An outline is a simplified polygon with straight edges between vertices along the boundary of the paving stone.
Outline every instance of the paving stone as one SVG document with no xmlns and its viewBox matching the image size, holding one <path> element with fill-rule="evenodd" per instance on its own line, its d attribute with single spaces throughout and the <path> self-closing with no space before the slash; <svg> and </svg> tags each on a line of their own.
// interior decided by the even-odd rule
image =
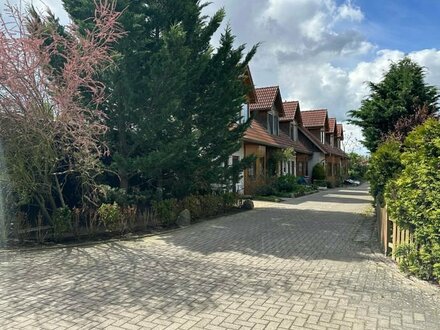
<svg viewBox="0 0 440 330">
<path fill-rule="evenodd" d="M 372 220 L 362 215 L 371 202 L 365 185 L 357 188 L 330 190 L 280 203 L 256 202 L 254 210 L 197 224 L 178 231 L 142 239 L 109 243 L 90 246 L 26 252 L 0 252 L 0 323 L 2 329 L 275 329 L 375 329 L 379 328 L 404 329 L 440 329 L 440 290 L 433 285 L 408 278 L 399 272 L 396 266 L 378 253 Z"/>
</svg>

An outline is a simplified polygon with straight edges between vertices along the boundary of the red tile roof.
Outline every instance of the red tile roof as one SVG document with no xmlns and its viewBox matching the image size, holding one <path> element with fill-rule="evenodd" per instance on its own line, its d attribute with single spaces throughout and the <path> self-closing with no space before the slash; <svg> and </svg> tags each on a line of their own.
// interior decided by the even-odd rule
<svg viewBox="0 0 440 330">
<path fill-rule="evenodd" d="M 297 101 L 294 101 L 290 102 L 285 102 L 283 103 L 284 111 L 284 116 L 282 117 L 280 117 L 280 121 L 284 122 L 288 121 L 292 121 L 294 120 L 296 115 L 296 111 L 298 111 L 299 106 L 299 102 Z"/>
<path fill-rule="evenodd" d="M 330 154 L 335 155 L 346 158 L 347 156 L 345 152 L 340 149 L 331 146 L 326 144 L 321 143 L 321 141 L 317 138 L 305 128 L 301 127 L 299 127 L 299 129 L 315 146 L 325 154 Z"/>
<path fill-rule="evenodd" d="M 343 130 L 343 125 L 341 124 L 337 124 L 337 137 L 342 139 L 342 140 L 344 139 Z"/>
<path fill-rule="evenodd" d="M 313 151 L 308 149 L 306 146 L 299 141 L 292 141 L 292 145 L 296 153 L 310 154 L 311 156 L 313 153 Z"/>
<path fill-rule="evenodd" d="M 325 127 L 326 125 L 327 113 L 328 113 L 326 109 L 318 109 L 316 110 L 312 110 L 302 111 L 301 115 L 302 115 L 303 126 L 307 128 L 316 127 Z"/>
<path fill-rule="evenodd" d="M 271 86 L 273 87 L 256 88 L 257 103 L 250 104 L 250 110 L 270 110 L 275 102 L 276 98 L 279 93 L 279 87 L 277 86 Z"/>
<path fill-rule="evenodd" d="M 284 148 L 290 147 L 293 141 L 289 137 L 289 136 L 284 133 L 280 131 L 280 136 L 271 135 L 262 124 L 255 120 L 252 120 L 251 125 L 245 133 L 244 137 L 244 141 L 251 142 L 273 147 Z"/>
<path fill-rule="evenodd" d="M 335 133 L 336 131 L 336 118 L 329 118 L 329 129 L 327 133 Z"/>
<path fill-rule="evenodd" d="M 244 136 L 244 141 L 255 143 L 272 147 L 283 148 L 294 147 L 295 152 L 308 154 L 312 154 L 312 151 L 310 150 L 299 141 L 294 141 L 286 134 L 281 131 L 279 136 L 272 135 L 268 133 L 264 126 L 255 120 L 253 120 L 250 127 L 247 130 Z"/>
</svg>

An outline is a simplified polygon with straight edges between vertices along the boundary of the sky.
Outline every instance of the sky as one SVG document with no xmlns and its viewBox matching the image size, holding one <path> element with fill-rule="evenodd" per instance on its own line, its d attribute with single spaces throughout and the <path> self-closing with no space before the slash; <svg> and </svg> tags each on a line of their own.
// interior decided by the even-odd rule
<svg viewBox="0 0 440 330">
<path fill-rule="evenodd" d="M 229 23 L 236 38 L 236 44 L 247 44 L 249 50 L 252 45 L 260 43 L 259 50 L 250 65 L 256 87 L 279 85 L 283 100 L 299 100 L 302 110 L 321 108 L 328 108 L 330 116 L 345 124 L 346 150 L 367 153 L 358 141 L 362 140 L 360 129 L 345 122 L 348 118 L 347 112 L 360 106 L 361 100 L 370 94 L 365 82 L 380 82 L 392 61 L 397 61 L 406 55 L 426 68 L 426 81 L 430 84 L 440 87 L 440 0 L 210 0 L 211 4 L 205 10 L 205 14 L 211 15 L 222 7 L 226 12 L 226 19 L 221 29 L 212 42 L 214 46 L 218 44 L 219 35 Z M 31 0 L 42 9 L 46 5 L 61 18 L 61 22 L 67 22 L 68 18 L 62 7 L 61 0 Z"/>
</svg>

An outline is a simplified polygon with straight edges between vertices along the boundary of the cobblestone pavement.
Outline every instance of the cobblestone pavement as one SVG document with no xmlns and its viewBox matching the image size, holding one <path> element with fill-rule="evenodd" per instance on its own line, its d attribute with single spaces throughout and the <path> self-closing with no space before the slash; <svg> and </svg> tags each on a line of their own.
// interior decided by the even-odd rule
<svg viewBox="0 0 440 330">
<path fill-rule="evenodd" d="M 329 190 L 305 197 L 289 200 L 282 204 L 258 203 L 255 210 L 201 223 L 182 230 L 144 239 L 85 247 L 17 253 L 0 253 L 0 329 L 145 329 L 351 329 L 440 329 L 440 290 L 435 286 L 403 276 L 391 262 L 374 252 L 371 241 L 373 222 L 362 214 L 370 203 L 365 186 L 355 189 Z"/>
</svg>

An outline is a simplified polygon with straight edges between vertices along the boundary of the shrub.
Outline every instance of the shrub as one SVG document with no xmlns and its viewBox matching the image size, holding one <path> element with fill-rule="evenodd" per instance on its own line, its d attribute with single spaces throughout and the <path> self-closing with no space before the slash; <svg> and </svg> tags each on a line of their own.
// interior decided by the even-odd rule
<svg viewBox="0 0 440 330">
<path fill-rule="evenodd" d="M 235 193 L 229 192 L 231 193 L 225 193 L 222 195 L 223 201 L 223 206 L 224 210 L 228 210 L 238 206 L 239 202 L 239 196 Z"/>
<path fill-rule="evenodd" d="M 68 232 L 71 228 L 72 215 L 72 211 L 67 207 L 57 208 L 53 213 L 52 218 L 52 225 L 54 236 L 55 239 L 59 239 L 64 233 Z"/>
<path fill-rule="evenodd" d="M 327 187 L 327 181 L 325 180 L 314 180 L 314 185 L 316 185 L 318 187 Z"/>
<path fill-rule="evenodd" d="M 263 196 L 267 196 L 276 195 L 277 193 L 277 191 L 274 185 L 275 184 L 267 184 L 256 188 L 255 193 L 255 195 Z"/>
<path fill-rule="evenodd" d="M 313 181 L 318 180 L 324 180 L 326 179 L 325 170 L 324 166 L 320 163 L 315 165 L 312 171 L 312 177 Z"/>
<path fill-rule="evenodd" d="M 161 222 L 162 225 L 166 226 L 170 226 L 175 225 L 180 209 L 177 199 L 166 199 L 168 200 L 156 201 L 153 202 L 153 209 Z"/>
<path fill-rule="evenodd" d="M 440 281 L 440 170 L 440 122 L 436 120 L 428 120 L 425 124 L 415 129 L 406 139 L 404 144 L 405 148 L 401 158 L 404 168 L 397 177 L 387 184 L 385 196 L 390 214 L 402 228 L 410 228 L 414 233 L 414 247 L 400 249 L 405 261 L 410 267 L 406 267 L 412 273 L 424 278 L 435 278 Z"/>
<path fill-rule="evenodd" d="M 203 215 L 203 211 L 202 204 L 200 198 L 200 196 L 190 195 L 182 200 L 181 203 L 181 209 L 187 209 L 190 211 L 192 219 L 200 219 Z"/>
<path fill-rule="evenodd" d="M 298 180 L 295 176 L 291 175 L 283 175 L 285 176 L 278 177 L 275 182 L 275 189 L 280 192 L 294 192 L 298 185 Z"/>
<path fill-rule="evenodd" d="M 367 177 L 370 183 L 370 192 L 375 200 L 375 202 L 384 203 L 383 196 L 387 182 L 400 173 L 402 169 L 400 144 L 397 140 L 389 139 L 380 145 L 376 152 L 372 155 L 367 175 Z"/>
<path fill-rule="evenodd" d="M 307 190 L 307 186 L 300 185 L 296 187 L 294 194 L 295 197 L 299 197 L 304 196 Z"/>
<path fill-rule="evenodd" d="M 107 229 L 113 231 L 120 229 L 120 224 L 122 217 L 122 211 L 118 204 L 116 203 L 112 203 L 114 204 L 102 204 L 98 209 L 98 215 L 101 222 L 104 226 Z"/>
<path fill-rule="evenodd" d="M 205 195 L 200 198 L 203 211 L 203 217 L 208 217 L 216 215 L 222 211 L 223 209 L 223 200 L 222 196 L 218 195 L 213 195 L 209 194 L 211 195 Z"/>
</svg>

